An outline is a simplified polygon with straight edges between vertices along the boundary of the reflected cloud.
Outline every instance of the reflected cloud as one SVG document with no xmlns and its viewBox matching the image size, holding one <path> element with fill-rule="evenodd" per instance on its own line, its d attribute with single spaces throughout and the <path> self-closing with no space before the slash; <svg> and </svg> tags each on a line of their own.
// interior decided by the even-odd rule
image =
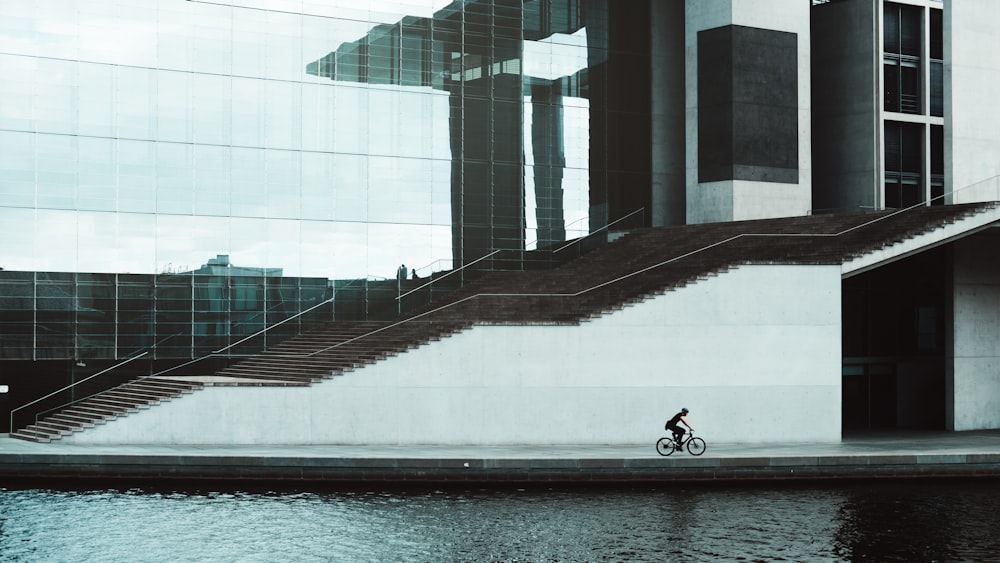
<svg viewBox="0 0 1000 563">
<path fill-rule="evenodd" d="M 582 28 L 571 34 L 555 33 L 545 39 L 534 41 L 524 41 L 523 66 L 524 74 L 531 77 L 549 80 L 554 80 L 564 77 L 571 76 L 588 67 L 587 32 L 586 28 Z"/>
</svg>

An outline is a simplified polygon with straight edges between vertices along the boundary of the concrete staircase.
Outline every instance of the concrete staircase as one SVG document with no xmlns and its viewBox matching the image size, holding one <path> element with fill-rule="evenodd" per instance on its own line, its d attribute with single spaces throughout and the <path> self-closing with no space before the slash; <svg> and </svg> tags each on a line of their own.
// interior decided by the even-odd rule
<svg viewBox="0 0 1000 563">
<path fill-rule="evenodd" d="M 47 443 L 60 438 L 129 414 L 193 392 L 203 387 L 201 383 L 158 377 L 147 377 L 132 381 L 77 402 L 55 413 L 43 417 L 36 423 L 12 432 L 11 437 L 37 442 Z"/>
<path fill-rule="evenodd" d="M 460 320 L 423 320 L 415 319 L 408 322 L 334 322 L 290 339 L 260 354 L 219 371 L 217 375 L 245 381 L 258 381 L 264 384 L 309 385 L 350 371 L 440 339 L 471 326 L 472 322 Z"/>
<path fill-rule="evenodd" d="M 997 203 L 925 207 L 909 210 L 784 218 L 636 230 L 567 264 L 549 270 L 495 272 L 393 322 L 333 322 L 288 340 L 260 354 L 231 365 L 214 375 L 235 384 L 307 386 L 441 339 L 477 324 L 576 324 L 627 307 L 664 292 L 677 289 L 744 264 L 837 264 L 883 249 L 979 215 L 997 214 Z M 11 435 L 28 440 L 48 441 L 196 389 L 197 385 L 181 388 L 182 381 L 157 378 L 145 378 L 97 395 Z M 171 395 L 150 397 L 136 391 L 140 388 L 150 389 L 152 379 L 164 390 L 173 386 Z"/>
</svg>

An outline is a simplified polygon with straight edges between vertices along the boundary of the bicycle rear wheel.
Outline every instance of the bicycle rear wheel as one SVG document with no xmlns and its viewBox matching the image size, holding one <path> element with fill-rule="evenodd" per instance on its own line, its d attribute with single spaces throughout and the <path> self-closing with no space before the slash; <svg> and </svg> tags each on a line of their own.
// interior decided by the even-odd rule
<svg viewBox="0 0 1000 563">
<path fill-rule="evenodd" d="M 656 443 L 656 449 L 659 454 L 663 456 L 667 456 L 671 455 L 674 451 L 674 444 L 673 440 L 668 437 L 664 437 L 659 439 Z"/>
<path fill-rule="evenodd" d="M 687 449 L 690 454 L 694 456 L 698 456 L 704 453 L 706 449 L 706 444 L 704 440 L 698 437 L 692 437 L 687 443 Z"/>
</svg>

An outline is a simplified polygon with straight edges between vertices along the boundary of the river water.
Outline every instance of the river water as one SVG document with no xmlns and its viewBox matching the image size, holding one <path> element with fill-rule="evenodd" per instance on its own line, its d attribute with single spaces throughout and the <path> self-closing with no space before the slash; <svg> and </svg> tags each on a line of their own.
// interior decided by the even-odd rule
<svg viewBox="0 0 1000 563">
<path fill-rule="evenodd" d="M 612 561 L 1000 561 L 1000 480 L 960 481 L 873 481 L 845 484 L 742 486 L 667 486 L 652 488 L 423 488 L 368 490 L 295 490 L 188 488 L 0 488 L 0 561 L 52 562 L 307 561 L 520 561 L 543 562 Z"/>
</svg>

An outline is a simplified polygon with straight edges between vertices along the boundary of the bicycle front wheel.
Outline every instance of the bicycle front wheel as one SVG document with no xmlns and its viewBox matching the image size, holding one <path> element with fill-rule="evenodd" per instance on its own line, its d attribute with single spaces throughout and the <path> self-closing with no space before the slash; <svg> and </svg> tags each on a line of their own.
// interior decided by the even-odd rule
<svg viewBox="0 0 1000 563">
<path fill-rule="evenodd" d="M 688 441 L 687 445 L 687 449 L 690 454 L 694 456 L 698 456 L 704 453 L 706 449 L 706 444 L 704 440 L 698 437 L 693 437 Z"/>
<path fill-rule="evenodd" d="M 656 443 L 656 449 L 658 453 L 662 456 L 667 456 L 671 455 L 674 451 L 674 445 L 673 440 L 667 437 L 664 437 L 659 439 Z"/>
</svg>

